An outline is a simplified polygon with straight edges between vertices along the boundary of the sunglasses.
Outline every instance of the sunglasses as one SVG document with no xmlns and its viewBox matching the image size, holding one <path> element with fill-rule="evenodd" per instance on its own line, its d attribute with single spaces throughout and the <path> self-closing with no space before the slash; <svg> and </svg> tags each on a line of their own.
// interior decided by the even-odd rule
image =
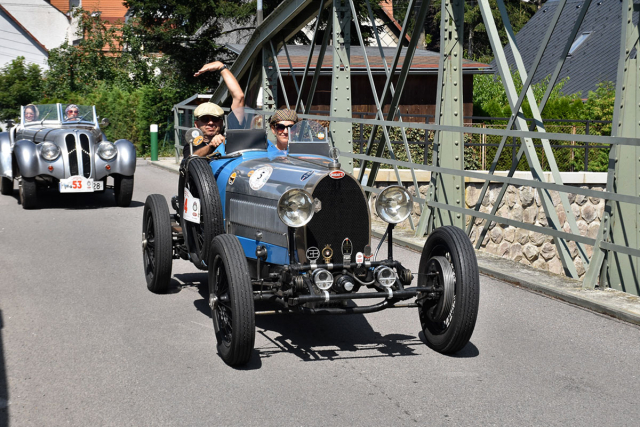
<svg viewBox="0 0 640 427">
<path fill-rule="evenodd" d="M 277 131 L 282 132 L 286 129 L 289 129 L 295 125 L 288 125 L 280 124 L 276 124 L 275 127 Z"/>
<path fill-rule="evenodd" d="M 77 114 L 80 112 L 77 110 L 70 110 L 69 109 L 68 114 Z"/>
<path fill-rule="evenodd" d="M 223 120 L 219 117 L 211 116 L 203 116 L 199 118 L 198 119 L 198 120 L 204 123 L 214 122 L 214 123 Z"/>
</svg>

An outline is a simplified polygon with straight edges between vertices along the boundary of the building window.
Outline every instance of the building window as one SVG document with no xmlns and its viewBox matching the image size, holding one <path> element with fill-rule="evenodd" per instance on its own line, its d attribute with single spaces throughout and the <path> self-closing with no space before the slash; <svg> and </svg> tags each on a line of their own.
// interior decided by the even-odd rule
<svg viewBox="0 0 640 427">
<path fill-rule="evenodd" d="M 82 0 L 69 0 L 69 8 L 72 9 L 76 7 L 82 7 Z"/>
<path fill-rule="evenodd" d="M 584 32 L 578 36 L 574 41 L 568 53 L 568 56 L 571 56 L 587 39 L 592 33 L 593 32 Z"/>
</svg>

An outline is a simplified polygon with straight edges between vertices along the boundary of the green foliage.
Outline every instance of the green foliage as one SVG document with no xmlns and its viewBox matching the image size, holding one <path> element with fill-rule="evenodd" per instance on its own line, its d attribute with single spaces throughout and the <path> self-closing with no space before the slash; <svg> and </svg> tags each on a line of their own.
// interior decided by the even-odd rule
<svg viewBox="0 0 640 427">
<path fill-rule="evenodd" d="M 0 121 L 5 121 L 11 119 L 19 119 L 20 113 L 20 106 L 35 102 L 41 97 L 42 89 L 42 79 L 40 67 L 34 64 L 25 65 L 25 58 L 20 56 L 1 69 L 0 76 Z"/>
<path fill-rule="evenodd" d="M 465 58 L 476 59 L 483 56 L 493 56 L 489 40 L 480 10 L 478 2 L 466 1 L 464 5 L 464 34 Z M 538 7 L 536 5 L 518 0 L 504 0 L 505 5 L 511 26 L 515 34 L 520 30 L 537 11 Z M 432 43 L 427 46 L 428 49 L 439 50 L 441 11 L 442 0 L 433 0 L 432 5 L 432 23 L 425 23 L 425 29 L 431 36 Z M 508 41 L 506 32 L 496 0 L 489 0 L 490 7 L 496 24 L 502 45 L 505 45 Z"/>
<path fill-rule="evenodd" d="M 582 100 L 580 94 L 564 95 L 561 90 L 567 80 L 563 80 L 553 88 L 542 114 L 544 120 L 567 120 L 564 122 L 545 122 L 546 132 L 584 134 L 588 131 L 592 135 L 610 135 L 612 126 L 608 123 L 596 123 L 591 121 L 611 121 L 615 97 L 615 91 L 612 83 L 603 83 L 598 86 L 597 90 L 589 93 L 586 102 Z M 475 75 L 474 80 L 474 115 L 489 117 L 509 117 L 511 113 L 501 79 L 492 75 Z M 577 171 L 584 170 L 585 148 L 575 148 L 584 144 L 580 142 L 560 141 L 551 140 L 551 145 L 562 146 L 554 148 L 555 159 L 561 171 Z M 609 146 L 603 144 L 590 144 L 588 150 L 588 171 L 607 171 Z M 494 157 L 501 137 L 488 135 L 484 138 L 480 135 L 473 135 L 472 144 L 486 143 L 494 146 L 486 146 L 485 159 L 485 167 L 488 169 Z M 513 147 L 507 146 L 498 161 L 497 170 L 508 170 L 511 166 Z M 546 79 L 532 86 L 536 103 L 540 103 L 550 80 Z M 475 125 L 504 129 L 507 121 L 488 120 L 481 124 Z M 540 146 L 537 150 L 543 169 L 548 170 L 548 160 Z M 526 98 L 522 106 L 525 117 L 532 117 L 531 109 Z M 513 76 L 517 92 L 521 90 L 522 82 L 517 72 Z M 524 157 L 518 165 L 518 170 L 528 170 L 529 166 Z M 481 147 L 476 146 L 471 149 L 475 151 L 474 158 L 481 158 Z M 515 150 L 519 150 L 519 142 L 515 141 Z M 541 145 L 540 140 L 534 140 L 535 145 Z M 583 122 L 569 122 L 568 120 L 583 120 Z M 512 138 L 506 144 L 513 144 Z"/>
<path fill-rule="evenodd" d="M 195 88 L 208 86 L 217 87 L 217 76 L 212 72 L 197 78 L 193 77 L 194 72 L 200 69 L 203 64 L 216 60 L 228 60 L 230 56 L 226 49 L 216 42 L 222 34 L 240 30 L 252 25 L 252 20 L 255 16 L 256 2 L 221 0 L 202 0 L 196 5 L 190 0 L 126 0 L 125 4 L 134 18 L 130 31 L 144 46 L 147 52 L 160 52 L 170 60 L 180 81 Z M 225 31 L 225 25 L 234 29 Z"/>
</svg>

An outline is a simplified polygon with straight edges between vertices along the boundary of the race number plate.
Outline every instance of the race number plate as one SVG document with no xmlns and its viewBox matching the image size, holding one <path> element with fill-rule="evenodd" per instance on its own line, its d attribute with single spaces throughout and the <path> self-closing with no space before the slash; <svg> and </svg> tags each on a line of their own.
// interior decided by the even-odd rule
<svg viewBox="0 0 640 427">
<path fill-rule="evenodd" d="M 188 221 L 200 224 L 200 200 L 192 196 L 189 190 L 185 186 L 184 191 L 184 219 Z"/>
<path fill-rule="evenodd" d="M 62 193 L 81 193 L 99 191 L 104 191 L 103 181 L 94 181 L 93 179 L 87 178 L 80 176 L 74 176 L 67 179 L 61 179 L 59 183 L 59 191 Z"/>
</svg>

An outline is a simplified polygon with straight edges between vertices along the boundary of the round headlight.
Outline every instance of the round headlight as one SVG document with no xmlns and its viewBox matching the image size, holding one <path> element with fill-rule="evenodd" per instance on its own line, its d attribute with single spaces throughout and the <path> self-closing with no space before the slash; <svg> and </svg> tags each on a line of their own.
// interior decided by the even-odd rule
<svg viewBox="0 0 640 427">
<path fill-rule="evenodd" d="M 375 205 L 378 214 L 385 222 L 396 224 L 402 222 L 411 214 L 413 207 L 413 202 L 410 195 L 404 187 L 400 186 L 390 186 L 383 190 L 378 196 Z"/>
<path fill-rule="evenodd" d="M 278 205 L 278 214 L 280 218 L 287 226 L 296 228 L 304 226 L 312 219 L 314 212 L 314 202 L 312 196 L 304 190 L 300 189 L 290 189 L 281 196 Z"/>
<path fill-rule="evenodd" d="M 61 152 L 60 148 L 56 145 L 50 142 L 42 142 L 40 153 L 45 160 L 52 161 L 59 157 Z"/>
<path fill-rule="evenodd" d="M 97 152 L 100 157 L 104 160 L 111 160 L 116 156 L 117 152 L 116 146 L 112 142 L 104 141 L 99 144 Z"/>
</svg>

